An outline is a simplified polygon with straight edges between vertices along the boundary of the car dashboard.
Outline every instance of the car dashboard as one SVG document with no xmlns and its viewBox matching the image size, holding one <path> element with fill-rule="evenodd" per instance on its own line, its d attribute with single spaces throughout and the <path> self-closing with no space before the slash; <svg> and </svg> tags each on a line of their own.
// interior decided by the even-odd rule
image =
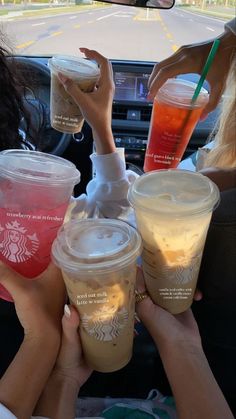
<svg viewBox="0 0 236 419">
<path fill-rule="evenodd" d="M 140 62 L 131 61 L 111 60 L 114 74 L 115 90 L 112 113 L 112 127 L 116 146 L 125 148 L 126 161 L 133 164 L 142 170 L 148 137 L 148 133 L 152 107 L 152 102 L 146 100 L 148 89 L 148 80 L 155 63 L 151 62 Z M 30 77 L 34 81 L 33 86 L 29 86 L 29 92 L 34 92 L 34 97 L 43 102 L 49 110 L 50 102 L 50 74 L 48 66 L 48 58 L 44 57 L 28 57 L 38 65 L 45 68 L 48 73 L 47 77 L 36 69 L 33 70 L 34 74 Z M 215 125 L 219 112 L 219 106 L 214 112 L 210 113 L 206 119 L 198 123 L 193 133 L 185 153 L 184 158 L 186 158 L 196 151 L 205 144 L 208 137 Z M 91 136 L 91 132 L 88 129 L 85 123 L 82 135 L 76 136 L 73 139 L 79 143 L 82 137 L 86 140 L 86 136 Z M 199 77 L 195 74 L 187 74 L 179 77 L 192 81 L 197 82 Z M 208 88 L 207 82 L 204 87 Z M 26 56 L 25 61 L 27 64 L 27 58 Z"/>
</svg>

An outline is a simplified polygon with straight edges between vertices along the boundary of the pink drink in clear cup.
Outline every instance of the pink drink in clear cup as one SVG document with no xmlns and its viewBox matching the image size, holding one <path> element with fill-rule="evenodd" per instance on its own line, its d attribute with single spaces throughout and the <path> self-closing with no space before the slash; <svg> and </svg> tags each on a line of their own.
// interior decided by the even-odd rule
<svg viewBox="0 0 236 419">
<path fill-rule="evenodd" d="M 80 181 L 80 173 L 73 164 L 62 158 L 39 152 L 20 150 L 9 150 L 0 152 L 0 260 L 22 275 L 28 278 L 34 278 L 46 269 L 50 261 L 51 245 L 57 234 L 58 229 L 62 225 L 74 186 Z M 12 301 L 11 295 L 0 285 L 0 298 Z"/>
</svg>

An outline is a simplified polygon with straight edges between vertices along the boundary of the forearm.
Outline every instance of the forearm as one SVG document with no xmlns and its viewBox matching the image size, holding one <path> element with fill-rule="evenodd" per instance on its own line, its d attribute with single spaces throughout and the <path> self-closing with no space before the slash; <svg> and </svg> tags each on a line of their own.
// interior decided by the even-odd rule
<svg viewBox="0 0 236 419">
<path fill-rule="evenodd" d="M 34 414 L 36 415 L 48 417 L 51 419 L 74 419 L 75 417 L 76 402 L 79 390 L 77 383 L 62 376 L 63 375 L 53 374 L 50 377 L 38 402 Z"/>
<path fill-rule="evenodd" d="M 177 409 L 179 419 L 233 419 L 233 416 L 214 377 L 202 349 L 197 347 L 181 347 L 165 347 L 161 352 L 161 357 L 175 398 Z"/>
<path fill-rule="evenodd" d="M 95 142 L 96 152 L 98 154 L 103 155 L 105 154 L 109 154 L 115 151 L 116 149 L 112 132 L 111 127 L 104 127 L 102 128 L 97 130 L 93 129 L 93 137 Z"/>
<path fill-rule="evenodd" d="M 46 339 L 38 340 L 30 339 L 24 340 L 17 354 L 0 381 L 0 402 L 4 405 L 19 419 L 27 419 L 31 417 L 32 413 L 42 391 L 54 365 L 58 351 L 59 345 L 59 337 L 55 336 L 55 339 L 51 339 L 48 335 Z"/>
</svg>

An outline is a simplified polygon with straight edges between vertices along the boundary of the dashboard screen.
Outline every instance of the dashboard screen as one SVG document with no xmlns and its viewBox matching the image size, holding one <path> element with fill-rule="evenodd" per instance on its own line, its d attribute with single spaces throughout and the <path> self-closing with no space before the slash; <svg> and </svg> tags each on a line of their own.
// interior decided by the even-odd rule
<svg viewBox="0 0 236 419">
<path fill-rule="evenodd" d="M 114 100 L 141 101 L 146 101 L 146 97 L 148 93 L 148 81 L 150 74 L 144 73 L 122 72 L 114 72 L 115 91 L 115 95 Z"/>
</svg>

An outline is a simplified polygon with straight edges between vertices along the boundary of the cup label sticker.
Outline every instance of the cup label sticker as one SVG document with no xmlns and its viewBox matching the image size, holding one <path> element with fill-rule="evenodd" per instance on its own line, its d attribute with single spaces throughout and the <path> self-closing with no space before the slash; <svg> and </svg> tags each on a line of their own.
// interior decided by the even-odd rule
<svg viewBox="0 0 236 419">
<path fill-rule="evenodd" d="M 23 262 L 31 258 L 37 251 L 39 247 L 39 240 L 35 232 L 30 231 L 20 224 L 17 220 L 13 220 L 13 221 L 2 224 L 0 222 L 0 253 L 9 261 L 13 263 L 18 263 Z"/>
<path fill-rule="evenodd" d="M 114 311 L 114 309 L 109 306 L 104 306 L 96 310 L 91 315 L 87 314 L 82 314 L 81 319 L 82 325 L 89 335 L 100 341 L 111 341 L 119 336 L 122 330 L 126 326 L 128 319 L 128 313 L 125 307 Z"/>
</svg>

